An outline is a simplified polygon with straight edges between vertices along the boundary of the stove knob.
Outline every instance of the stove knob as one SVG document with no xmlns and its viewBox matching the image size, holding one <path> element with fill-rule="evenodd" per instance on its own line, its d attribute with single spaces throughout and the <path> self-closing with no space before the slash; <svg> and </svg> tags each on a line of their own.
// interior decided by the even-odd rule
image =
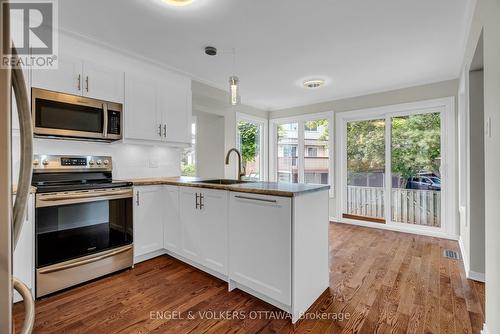
<svg viewBox="0 0 500 334">
<path fill-rule="evenodd" d="M 92 160 L 90 160 L 89 163 L 90 166 L 93 166 L 94 165 L 94 161 Z"/>
<path fill-rule="evenodd" d="M 104 165 L 107 165 L 105 166 L 109 165 L 109 160 L 104 160 Z"/>
<path fill-rule="evenodd" d="M 39 160 L 37 159 L 36 158 L 33 162 L 34 167 L 35 166 L 38 166 L 39 164 Z"/>
<path fill-rule="evenodd" d="M 98 166 L 102 165 L 102 161 L 100 160 L 99 160 L 96 162 Z"/>
<path fill-rule="evenodd" d="M 45 159 L 45 161 L 44 159 L 42 163 L 45 167 L 46 166 L 49 164 L 49 161 Z"/>
</svg>

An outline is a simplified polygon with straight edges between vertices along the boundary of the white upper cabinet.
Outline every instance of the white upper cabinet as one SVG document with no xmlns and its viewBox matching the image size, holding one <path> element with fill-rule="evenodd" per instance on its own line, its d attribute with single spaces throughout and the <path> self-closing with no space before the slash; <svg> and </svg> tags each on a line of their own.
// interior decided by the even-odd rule
<svg viewBox="0 0 500 334">
<path fill-rule="evenodd" d="M 125 76 L 125 92 L 124 115 L 124 136 L 128 139 L 154 141 L 162 141 L 163 139 L 161 115 L 158 115 L 157 100 L 157 86 L 155 81 L 143 75 L 127 74 Z"/>
<path fill-rule="evenodd" d="M 87 61 L 83 62 L 83 95 L 89 97 L 107 101 L 123 103 L 124 97 L 124 72 L 115 70 L 115 69 Z"/>
<path fill-rule="evenodd" d="M 162 142 L 176 145 L 180 144 L 185 145 L 191 143 L 191 127 L 192 103 L 191 82 L 189 78 L 173 74 L 166 74 L 160 77 L 156 74 L 144 73 L 125 73 L 125 125 L 124 138 L 135 140 L 155 142 Z"/>
<path fill-rule="evenodd" d="M 39 88 L 75 95 L 82 95 L 83 81 L 83 64 L 82 60 L 74 57 L 64 55 L 60 55 L 58 62 L 58 67 L 56 70 L 50 69 L 33 69 L 32 87 Z"/>
<path fill-rule="evenodd" d="M 165 133 L 164 133 L 166 141 L 176 143 L 189 143 L 191 139 L 191 130 L 192 103 L 191 82 L 186 78 L 178 78 L 177 80 L 173 79 L 169 80 L 162 80 L 159 84 L 159 106 L 163 119 Z"/>
<path fill-rule="evenodd" d="M 32 86 L 38 88 L 75 95 L 80 95 L 112 102 L 123 103 L 124 97 L 124 72 L 107 66 L 95 63 L 70 56 L 63 55 L 59 57 L 58 69 L 54 70 L 33 70 L 33 80 Z"/>
</svg>

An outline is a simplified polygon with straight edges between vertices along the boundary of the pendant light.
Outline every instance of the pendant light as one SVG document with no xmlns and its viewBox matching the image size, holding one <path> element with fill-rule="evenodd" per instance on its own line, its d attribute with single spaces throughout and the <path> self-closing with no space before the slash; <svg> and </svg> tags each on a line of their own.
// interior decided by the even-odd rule
<svg viewBox="0 0 500 334">
<path fill-rule="evenodd" d="M 236 106 L 240 104 L 241 102 L 241 98 L 239 94 L 239 78 L 234 74 L 236 65 L 236 52 L 234 48 L 233 51 L 233 75 L 229 77 L 230 91 L 230 102 L 232 106 Z"/>
<path fill-rule="evenodd" d="M 232 106 L 235 106 L 240 104 L 241 102 L 241 98 L 239 94 L 239 79 L 237 76 L 233 75 L 234 76 L 230 76 L 229 80 L 230 88 L 230 102 Z"/>
</svg>

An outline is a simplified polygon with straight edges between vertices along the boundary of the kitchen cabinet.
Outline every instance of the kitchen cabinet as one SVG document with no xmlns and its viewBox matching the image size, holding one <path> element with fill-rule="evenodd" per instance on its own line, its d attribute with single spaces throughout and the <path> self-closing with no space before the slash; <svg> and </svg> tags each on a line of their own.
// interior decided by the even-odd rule
<svg viewBox="0 0 500 334">
<path fill-rule="evenodd" d="M 83 96 L 113 102 L 123 103 L 124 99 L 124 71 L 118 71 L 113 68 L 87 61 L 83 61 L 83 74 L 82 78 L 83 92 Z"/>
<path fill-rule="evenodd" d="M 143 141 L 154 143 L 167 143 L 175 145 L 188 145 L 191 141 L 191 126 L 192 104 L 191 81 L 186 77 L 166 75 L 160 78 L 156 74 L 134 73 L 126 73 L 125 78 L 125 124 L 124 139 Z"/>
<path fill-rule="evenodd" d="M 169 251 L 176 253 L 180 253 L 181 245 L 180 241 L 181 239 L 181 225 L 179 201 L 179 187 L 175 186 L 165 186 L 164 191 L 164 199 L 163 204 L 165 208 L 164 227 L 164 248 Z"/>
<path fill-rule="evenodd" d="M 292 249 L 291 198 L 239 193 L 231 193 L 229 203 L 229 246 L 230 252 L 229 257 L 230 279 L 252 289 L 285 305 L 291 305 L 291 267 Z"/>
<path fill-rule="evenodd" d="M 134 263 L 139 262 L 149 258 L 148 254 L 158 255 L 154 253 L 163 250 L 163 241 L 164 221 L 167 213 L 164 201 L 164 190 L 163 186 L 149 186 L 145 187 L 134 187 L 134 198 L 135 202 L 134 209 Z"/>
<path fill-rule="evenodd" d="M 177 81 L 171 80 L 162 80 L 159 84 L 159 108 L 162 119 L 163 119 L 165 140 L 168 142 L 179 143 L 191 143 L 191 127 L 192 105 L 192 95 L 190 81 L 186 83 L 186 80 Z"/>
<path fill-rule="evenodd" d="M 159 142 L 163 140 L 161 115 L 157 106 L 157 95 L 158 95 L 156 82 L 147 77 L 138 75 L 126 73 L 125 78 L 125 93 L 124 116 L 124 136 L 129 139 L 138 140 L 146 140 L 152 142 Z"/>
<path fill-rule="evenodd" d="M 226 191 L 197 188 L 182 187 L 180 190 L 180 215 L 182 223 L 181 254 L 191 260 L 223 275 L 227 275 L 227 207 L 228 195 Z"/>
<path fill-rule="evenodd" d="M 34 204 L 33 195 L 30 195 L 26 212 L 24 219 L 25 219 L 16 248 L 13 255 L 13 276 L 21 280 L 31 290 L 34 296 L 34 269 L 35 265 L 34 260 L 34 237 L 35 233 L 34 224 Z M 22 301 L 22 297 L 16 292 L 14 292 L 14 302 Z"/>
<path fill-rule="evenodd" d="M 123 103 L 124 97 L 124 72 L 114 68 L 84 60 L 68 55 L 60 55 L 58 62 L 58 68 L 54 70 L 33 70 L 32 86 L 38 88 L 75 95 L 79 95 L 118 103 Z"/>
</svg>

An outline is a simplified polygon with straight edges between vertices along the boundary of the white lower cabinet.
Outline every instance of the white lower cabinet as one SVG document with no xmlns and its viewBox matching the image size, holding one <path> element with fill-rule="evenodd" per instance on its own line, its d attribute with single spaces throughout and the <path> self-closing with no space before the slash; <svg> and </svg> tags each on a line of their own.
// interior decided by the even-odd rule
<svg viewBox="0 0 500 334">
<path fill-rule="evenodd" d="M 169 251 L 174 252 L 179 252 L 181 248 L 181 225 L 179 201 L 179 187 L 175 186 L 165 186 L 164 191 L 164 199 L 163 203 L 165 207 L 164 228 L 164 248 Z"/>
<path fill-rule="evenodd" d="M 291 245 L 292 235 L 291 198 L 252 194 L 236 193 L 229 193 L 229 266 L 230 270 L 229 275 L 230 279 L 263 295 L 271 298 L 285 305 L 291 305 L 291 272 L 292 250 Z"/>
<path fill-rule="evenodd" d="M 138 262 L 147 259 L 146 255 L 162 250 L 164 247 L 163 233 L 166 214 L 165 196 L 164 195 L 165 191 L 163 186 L 144 186 L 144 187 L 134 187 L 134 262 Z"/>
<path fill-rule="evenodd" d="M 32 292 L 34 295 L 34 269 L 35 265 L 34 260 L 34 237 L 35 233 L 34 224 L 34 206 L 33 195 L 30 195 L 28 205 L 26 212 L 25 218 L 17 245 L 13 255 L 13 276 L 22 281 Z M 22 301 L 22 297 L 16 292 L 14 294 L 14 302 Z"/>
<path fill-rule="evenodd" d="M 180 201 L 181 235 L 181 247 L 180 254 L 188 259 L 226 276 L 227 274 L 227 202 L 228 200 L 226 191 L 210 190 L 199 188 L 181 187 L 180 192 Z"/>
</svg>

